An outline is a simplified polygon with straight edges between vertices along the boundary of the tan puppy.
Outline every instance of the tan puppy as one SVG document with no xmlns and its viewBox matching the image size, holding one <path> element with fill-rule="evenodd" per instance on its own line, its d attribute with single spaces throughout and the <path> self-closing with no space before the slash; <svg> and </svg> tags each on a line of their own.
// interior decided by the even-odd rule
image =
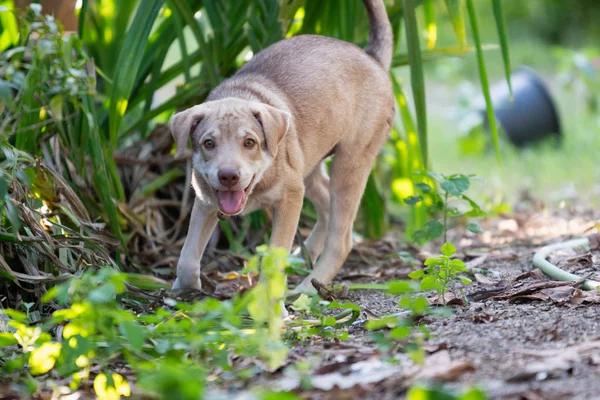
<svg viewBox="0 0 600 400">
<path fill-rule="evenodd" d="M 312 290 L 311 278 L 329 284 L 341 267 L 352 247 L 351 235 L 353 224 L 369 174 L 380 149 L 387 139 L 394 116 L 394 101 L 388 71 L 391 62 L 393 45 L 392 31 L 382 0 L 363 0 L 368 12 L 371 29 L 366 52 L 353 44 L 326 37 L 311 35 L 298 36 L 278 42 L 258 54 L 233 76 L 214 89 L 205 103 L 176 114 L 171 121 L 171 128 L 180 153 L 186 148 L 190 137 L 193 151 L 193 183 L 197 196 L 193 208 L 189 230 L 178 265 L 174 288 L 200 288 L 200 263 L 204 250 L 219 217 L 241 214 L 268 207 L 274 212 L 271 245 L 291 250 L 305 195 L 314 205 L 319 219 L 305 244 L 314 263 L 314 270 L 300 285 L 299 290 Z M 331 179 L 327 175 L 322 160 L 334 153 L 330 169 Z"/>
</svg>

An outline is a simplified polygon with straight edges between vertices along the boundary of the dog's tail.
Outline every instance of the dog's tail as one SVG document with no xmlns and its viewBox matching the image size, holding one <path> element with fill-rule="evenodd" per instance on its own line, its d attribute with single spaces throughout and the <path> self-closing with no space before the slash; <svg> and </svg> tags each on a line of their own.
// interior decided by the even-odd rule
<svg viewBox="0 0 600 400">
<path fill-rule="evenodd" d="M 378 62 L 387 70 L 390 68 L 393 54 L 393 38 L 392 27 L 389 21 L 385 6 L 382 0 L 362 0 L 365 6 L 367 11 L 370 24 L 370 31 L 368 43 L 365 51 Z"/>
</svg>

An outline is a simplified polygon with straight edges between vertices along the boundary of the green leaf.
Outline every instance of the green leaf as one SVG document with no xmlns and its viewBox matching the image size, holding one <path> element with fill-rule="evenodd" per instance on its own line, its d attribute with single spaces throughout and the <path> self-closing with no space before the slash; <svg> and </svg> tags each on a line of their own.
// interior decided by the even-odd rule
<svg viewBox="0 0 600 400">
<path fill-rule="evenodd" d="M 453 259 L 450 263 L 451 272 L 454 273 L 462 272 L 466 271 L 466 267 L 464 262 L 461 260 L 457 259 Z"/>
<path fill-rule="evenodd" d="M 0 347 L 5 347 L 13 345 L 18 343 L 13 333 L 5 332 L 0 332 Z"/>
<path fill-rule="evenodd" d="M 456 35 L 459 43 L 460 48 L 463 52 L 466 51 L 467 45 L 467 41 L 465 23 L 463 13 L 462 0 L 445 0 L 446 6 L 448 10 L 453 26 Z"/>
<path fill-rule="evenodd" d="M 110 98 L 109 117 L 109 134 L 112 147 L 116 147 L 118 143 L 119 128 L 123 117 L 127 110 L 129 98 L 132 92 L 136 77 L 144 56 L 144 52 L 152 27 L 164 0 L 145 0 L 143 7 L 138 7 L 136 14 L 126 34 L 117 62 L 118 67 L 113 80 L 112 91 Z"/>
<path fill-rule="evenodd" d="M 412 311 L 416 314 L 422 314 L 426 312 L 429 306 L 429 305 L 426 298 L 421 296 L 414 299 L 412 307 Z"/>
<path fill-rule="evenodd" d="M 437 290 L 440 286 L 440 284 L 435 276 L 426 276 L 421 280 L 421 284 L 420 286 L 422 291 Z"/>
<path fill-rule="evenodd" d="M 492 0 L 493 6 L 494 15 L 502 52 L 506 81 L 508 85 L 510 95 L 512 101 L 513 98 L 513 93 L 511 81 L 511 68 L 510 55 L 508 47 L 508 42 L 502 7 L 501 0 Z"/>
<path fill-rule="evenodd" d="M 426 194 L 431 192 L 432 191 L 432 187 L 429 185 L 425 183 L 421 182 L 418 182 L 414 184 L 414 185 L 419 188 L 422 192 Z"/>
<path fill-rule="evenodd" d="M 425 266 L 440 265 L 444 264 L 443 263 L 443 260 L 441 260 L 438 258 L 428 258 L 424 263 Z"/>
<path fill-rule="evenodd" d="M 468 285 L 472 283 L 472 280 L 468 278 L 464 277 L 461 277 L 461 281 L 464 285 Z"/>
<path fill-rule="evenodd" d="M 496 155 L 498 162 L 500 162 L 500 150 L 497 124 L 490 93 L 489 81 L 488 80 L 483 51 L 479 30 L 475 8 L 472 0 L 467 0 L 467 8 L 477 52 L 477 59 L 481 84 L 485 100 L 489 127 L 491 131 Z"/>
<path fill-rule="evenodd" d="M 476 222 L 469 222 L 467 225 L 468 230 L 471 232 L 476 233 L 480 233 L 484 232 L 483 228 Z"/>
<path fill-rule="evenodd" d="M 144 343 L 146 339 L 146 332 L 143 327 L 138 324 L 134 321 L 122 321 L 119 325 L 119 329 L 121 333 L 128 341 L 131 346 L 137 351 L 141 351 Z"/>
<path fill-rule="evenodd" d="M 415 292 L 415 283 L 407 280 L 396 280 L 388 283 L 388 294 L 400 294 L 411 293 Z"/>
<path fill-rule="evenodd" d="M 386 208 L 386 204 L 383 192 L 378 183 L 376 171 L 374 169 L 369 176 L 366 186 L 364 194 L 361 201 L 361 213 L 364 217 L 365 224 L 363 234 L 371 239 L 381 238 L 387 231 L 388 222 Z"/>
<path fill-rule="evenodd" d="M 457 196 L 461 195 L 464 192 L 470 187 L 470 181 L 466 176 L 462 175 L 451 177 L 442 182 L 440 186 L 444 191 L 452 195 Z"/>
<path fill-rule="evenodd" d="M 415 11 L 416 5 L 415 0 L 403 0 L 404 12 L 407 40 L 411 78 L 411 82 L 417 119 L 419 141 L 421 152 L 422 164 L 427 168 L 429 164 L 428 155 L 427 126 L 426 96 L 423 70 L 419 40 L 419 30 Z"/>
<path fill-rule="evenodd" d="M 397 340 L 401 340 L 406 338 L 410 335 L 411 331 L 411 327 L 405 326 L 394 327 L 390 332 L 390 337 L 393 339 Z"/>
<path fill-rule="evenodd" d="M 452 243 L 448 242 L 447 242 L 442 246 L 441 251 L 441 253 L 449 257 L 455 253 L 456 252 L 456 248 L 455 247 Z"/>
<path fill-rule="evenodd" d="M 403 200 L 405 204 L 410 205 L 415 205 L 423 200 L 422 196 L 409 196 Z"/>
<path fill-rule="evenodd" d="M 109 283 L 106 283 L 91 291 L 88 296 L 88 300 L 93 303 L 104 304 L 112 302 L 116 293 L 115 286 Z"/>
<path fill-rule="evenodd" d="M 191 29 L 194 36 L 203 55 L 204 59 L 202 67 L 208 76 L 208 79 L 213 87 L 218 85 L 219 79 L 214 62 L 214 58 L 211 53 L 207 43 L 204 37 L 204 33 L 200 24 L 194 17 L 194 12 L 189 7 L 185 0 L 170 0 L 175 7 L 177 13 L 178 12 L 186 23 Z"/>
<path fill-rule="evenodd" d="M 426 234 L 426 238 L 428 241 L 433 240 L 442 236 L 444 232 L 444 225 L 439 221 L 429 221 L 425 226 Z"/>
<path fill-rule="evenodd" d="M 61 348 L 61 343 L 47 342 L 35 349 L 30 353 L 29 360 L 30 371 L 32 375 L 37 375 L 44 374 L 51 370 L 54 366 L 57 358 L 60 356 Z"/>
<path fill-rule="evenodd" d="M 427 46 L 428 49 L 432 49 L 435 47 L 437 39 L 437 27 L 435 19 L 435 6 L 433 0 L 426 0 L 423 6 L 424 15 L 425 19 L 426 30 Z"/>
<path fill-rule="evenodd" d="M 486 214 L 486 212 L 482 210 L 479 204 L 469 197 L 463 194 L 460 197 L 468 202 L 472 208 L 469 212 L 466 213 L 467 216 L 472 217 L 478 217 L 482 216 Z"/>
<path fill-rule="evenodd" d="M 418 270 L 413 271 L 407 275 L 412 279 L 418 279 L 424 276 L 424 272 L 422 269 L 418 269 Z"/>
</svg>

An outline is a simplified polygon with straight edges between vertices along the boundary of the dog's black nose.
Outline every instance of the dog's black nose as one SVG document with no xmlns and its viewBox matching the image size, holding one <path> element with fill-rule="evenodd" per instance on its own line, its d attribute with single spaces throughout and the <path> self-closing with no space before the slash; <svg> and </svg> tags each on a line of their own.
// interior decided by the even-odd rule
<svg viewBox="0 0 600 400">
<path fill-rule="evenodd" d="M 239 182 L 240 178 L 239 172 L 233 169 L 221 169 L 223 170 L 219 170 L 218 175 L 219 180 L 222 185 L 228 188 L 230 188 L 234 186 Z"/>
</svg>

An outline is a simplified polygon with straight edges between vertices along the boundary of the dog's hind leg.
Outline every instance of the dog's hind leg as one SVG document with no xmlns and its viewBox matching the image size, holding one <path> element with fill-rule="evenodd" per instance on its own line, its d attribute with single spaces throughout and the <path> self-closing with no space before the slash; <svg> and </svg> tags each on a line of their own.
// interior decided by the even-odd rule
<svg viewBox="0 0 600 400">
<path fill-rule="evenodd" d="M 330 197 L 329 186 L 330 180 L 325 169 L 325 164 L 321 162 L 305 180 L 305 184 L 306 190 L 305 195 L 311 202 L 314 206 L 316 210 L 318 218 L 316 223 L 306 241 L 305 244 L 313 264 L 322 252 L 324 247 L 329 222 L 330 206 Z"/>
<path fill-rule="evenodd" d="M 314 291 L 311 281 L 313 278 L 324 284 L 330 283 L 342 266 L 352 247 L 352 233 L 353 223 L 357 213 L 367 180 L 376 157 L 381 146 L 388 136 L 382 134 L 373 136 L 368 143 L 345 142 L 339 144 L 332 162 L 330 170 L 330 194 L 331 198 L 329 223 L 324 248 L 315 265 L 313 270 L 305 280 L 299 286 L 295 291 Z"/>
<path fill-rule="evenodd" d="M 197 289 L 201 289 L 200 270 L 201 266 L 200 262 L 206 246 L 218 221 L 216 210 L 210 209 L 199 200 L 195 199 L 188 232 L 180 257 L 177 267 L 177 278 L 173 285 L 173 289 L 181 289 L 186 288 Z"/>
</svg>

